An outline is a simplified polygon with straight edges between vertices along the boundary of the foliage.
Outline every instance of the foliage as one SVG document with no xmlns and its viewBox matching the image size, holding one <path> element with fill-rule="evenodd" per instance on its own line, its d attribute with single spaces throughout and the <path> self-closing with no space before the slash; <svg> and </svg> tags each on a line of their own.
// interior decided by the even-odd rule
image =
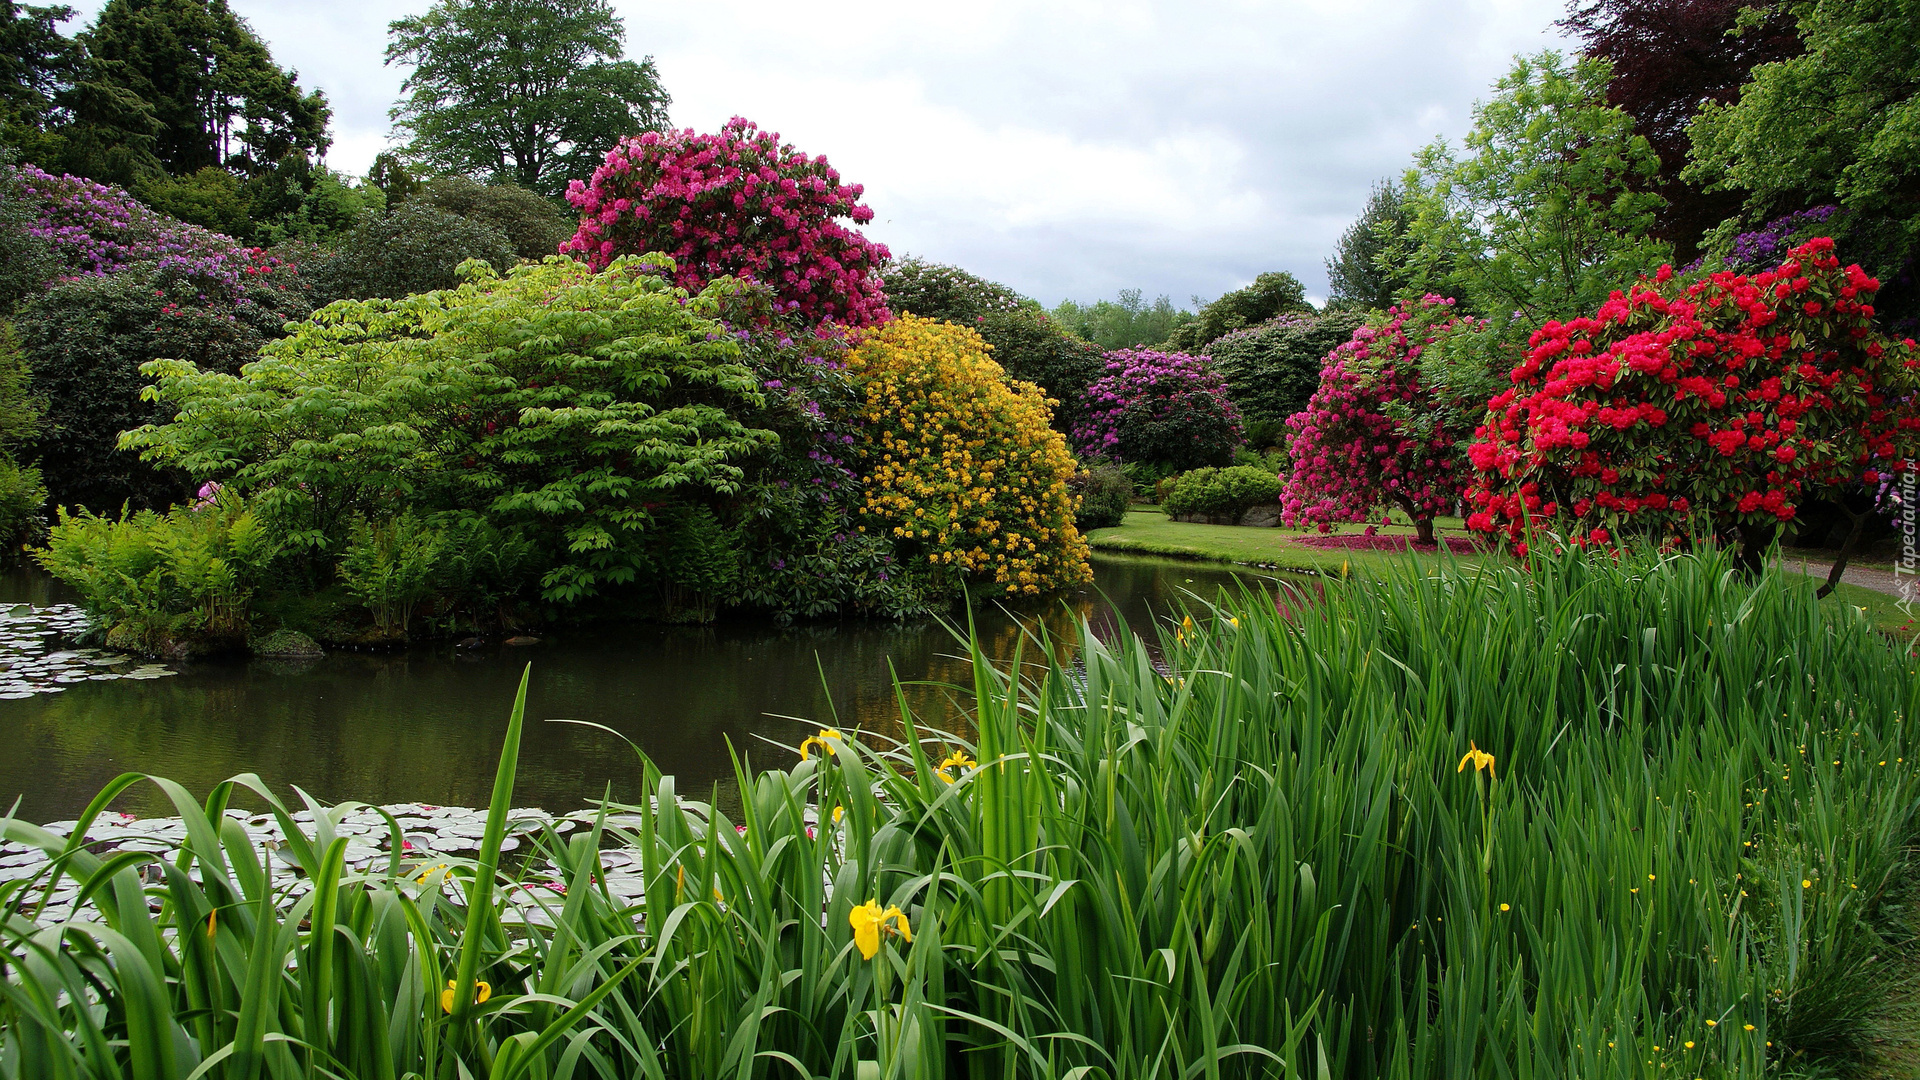
<svg viewBox="0 0 1920 1080">
<path fill-rule="evenodd" d="M 1252 283 L 1238 290 L 1232 291 L 1203 306 L 1193 320 L 1176 326 L 1161 347 L 1168 352 L 1199 352 L 1215 340 L 1236 329 L 1259 324 L 1281 315 L 1292 313 L 1311 313 L 1313 309 L 1305 300 L 1304 286 L 1288 272 L 1274 271 L 1259 274 Z"/>
<path fill-rule="evenodd" d="M 1133 483 L 1124 470 L 1107 462 L 1095 461 L 1076 472 L 1068 484 L 1078 502 L 1074 526 L 1084 534 L 1094 529 L 1114 527 L 1120 525 L 1130 508 L 1134 494 Z"/>
<path fill-rule="evenodd" d="M 1465 157 L 1458 157 L 1443 139 L 1422 150 L 1405 180 L 1405 201 L 1412 218 L 1398 263 L 1406 265 L 1414 289 L 1457 297 L 1471 312 L 1505 323 L 1533 326 L 1564 311 L 1591 308 L 1605 299 L 1610 286 L 1660 262 L 1670 249 L 1650 236 L 1662 198 L 1644 189 L 1660 164 L 1627 111 L 1605 104 L 1611 70 L 1603 60 L 1581 59 L 1569 66 L 1557 52 L 1517 59 L 1513 70 L 1496 84 L 1496 97 L 1474 108 L 1475 126 L 1465 139 Z"/>
<path fill-rule="evenodd" d="M 1007 286 L 981 278 L 957 267 L 929 262 L 910 256 L 887 264 L 882 272 L 882 283 L 887 304 L 897 314 L 910 314 L 978 329 L 977 324 L 991 314 L 1012 312 L 1032 303 Z"/>
<path fill-rule="evenodd" d="M 1227 396 L 1226 382 L 1204 357 L 1149 351 L 1121 350 L 1106 354 L 1106 372 L 1086 390 L 1086 420 L 1074 429 L 1074 436 L 1084 456 L 1153 464 L 1175 471 L 1229 463 L 1241 439 L 1240 413 Z"/>
<path fill-rule="evenodd" d="M 1783 60 L 1801 51 L 1799 38 L 1784 5 L 1768 5 L 1763 18 L 1742 27 L 1742 12 L 1751 6 L 1743 0 L 1577 0 L 1559 26 L 1580 38 L 1583 54 L 1605 61 L 1612 67 L 1606 102 L 1627 112 L 1660 161 L 1660 171 L 1643 185 L 1667 201 L 1657 211 L 1653 235 L 1673 245 L 1679 261 L 1691 260 L 1703 235 L 1738 209 L 1739 197 L 1705 190 L 1680 178 L 1690 149 L 1689 125 L 1704 101 L 1723 105 L 1734 101 L 1756 65 Z"/>
<path fill-rule="evenodd" d="M 146 509 L 117 518 L 60 509 L 45 548 L 33 554 L 46 570 L 76 589 L 96 623 L 111 628 L 113 645 L 151 653 L 180 653 L 188 641 L 203 649 L 208 643 L 233 649 L 243 643 L 250 625 L 252 601 L 278 553 L 278 543 L 245 500 L 229 493 L 159 514 Z"/>
<path fill-rule="evenodd" d="M 409 295 L 453 288 L 459 283 L 456 268 L 468 260 L 479 259 L 504 272 L 517 261 L 508 236 L 494 225 L 443 210 L 418 199 L 410 200 L 395 210 L 370 216 L 331 251 L 305 261 L 301 271 L 318 306 L 340 299 L 402 298 Z"/>
<path fill-rule="evenodd" d="M 1391 265 L 1395 249 L 1402 243 L 1412 222 L 1404 192 L 1389 179 L 1375 186 L 1359 218 L 1342 234 L 1333 256 L 1325 263 L 1329 284 L 1329 308 L 1387 309 L 1411 286 L 1404 267 Z"/>
<path fill-rule="evenodd" d="M 136 455 L 115 448 L 120 432 L 170 416 L 164 407 L 142 401 L 142 365 L 158 357 L 178 358 L 212 372 L 233 372 L 255 357 L 263 344 L 281 335 L 288 320 L 304 317 L 308 308 L 289 268 L 230 245 L 217 254 L 171 254 L 106 274 L 93 274 L 58 283 L 20 310 L 15 326 L 32 378 L 32 394 L 46 404 L 45 423 L 30 452 L 39 461 L 52 502 L 112 513 L 129 500 L 135 508 L 163 509 L 189 493 L 188 477 L 140 462 Z"/>
<path fill-rule="evenodd" d="M 1890 344 L 1873 331 L 1875 281 L 1854 265 L 1841 269 L 1831 239 L 1820 238 L 1793 250 L 1779 268 L 1750 278 L 1726 270 L 1689 283 L 1665 269 L 1609 300 L 1591 317 L 1549 322 L 1533 335 L 1531 353 L 1512 373 L 1512 387 L 1492 400 L 1470 453 L 1478 472 L 1469 524 L 1522 545 L 1529 520 L 1575 545 L 1604 545 L 1626 536 L 1699 540 L 1715 535 L 1739 537 L 1752 564 L 1780 523 L 1792 520 L 1803 501 L 1835 498 L 1907 467 L 1920 450 L 1920 356 L 1911 340 Z"/>
<path fill-rule="evenodd" d="M 8 318 L 22 301 L 37 292 L 55 272 L 50 244 L 40 231 L 41 220 L 38 204 L 26 192 L 27 182 L 25 174 L 15 167 L 16 154 L 0 145 L 0 319 Z"/>
<path fill-rule="evenodd" d="M 1210 345 L 1211 360 L 1227 382 L 1228 394 L 1246 420 L 1248 442 L 1260 447 L 1284 443 L 1286 419 L 1304 408 L 1319 385 L 1321 369 L 1331 351 L 1348 341 L 1367 318 L 1363 311 L 1331 310 L 1318 314 L 1287 314 L 1256 326 L 1230 332 Z"/>
<path fill-rule="evenodd" d="M 713 135 L 650 132 L 620 141 L 588 182 L 571 181 L 566 197 L 582 214 L 577 234 L 565 246 L 599 269 L 618 255 L 660 251 L 675 259 L 677 284 L 692 290 L 719 276 L 732 275 L 771 285 L 787 309 L 806 320 L 862 326 L 885 320 L 888 313 L 879 273 L 889 251 L 838 220 L 845 217 L 856 225 L 872 221 L 873 211 L 859 202 L 862 185 L 844 183 L 823 155 L 811 158 L 738 116 Z"/>
<path fill-rule="evenodd" d="M 221 0 L 107 0 L 92 25 L 79 36 L 87 54 L 87 80 L 138 98 L 157 124 L 151 152 L 168 174 L 188 175 L 208 166 L 228 167 L 247 175 L 270 169 L 290 153 L 323 154 L 330 142 L 326 130 L 331 111 L 321 91 L 302 92 L 293 74 L 278 67 L 262 40 Z"/>
<path fill-rule="evenodd" d="M 425 14 L 392 21 L 386 62 L 413 66 L 401 89 L 406 96 L 391 112 L 399 131 L 412 135 L 405 154 L 433 169 L 453 174 L 508 180 L 549 197 L 562 195 L 569 178 L 585 176 L 622 137 L 666 128 L 669 100 L 650 56 L 637 62 L 622 58 L 626 30 L 608 0 L 438 0 Z"/>
<path fill-rule="evenodd" d="M 744 477 L 741 461 L 775 438 L 734 418 L 742 405 L 759 404 L 760 391 L 735 342 L 717 332 L 711 295 L 692 302 L 630 260 L 599 276 L 577 263 L 557 258 L 498 277 L 471 263 L 466 285 L 395 301 L 341 302 L 316 314 L 235 376 L 168 359 L 146 366 L 158 398 L 179 412 L 174 422 L 133 431 L 124 441 L 147 459 L 220 480 L 256 500 L 262 514 L 294 547 L 317 553 L 340 551 L 355 520 L 385 521 L 402 512 L 469 511 L 536 544 L 541 570 L 538 594 L 549 603 L 568 605 L 652 572 L 655 517 L 662 506 L 731 493 Z"/>
<path fill-rule="evenodd" d="M 83 55 L 76 41 L 60 33 L 57 25 L 74 14 L 72 8 L 62 5 L 43 6 L 21 5 L 15 0 L 0 0 L 0 146 L 23 148 L 31 159 L 49 148 L 47 129 L 53 122 L 57 96 L 72 83 Z"/>
<path fill-rule="evenodd" d="M 516 184 L 503 182 L 479 183 L 465 177 L 453 176 L 432 180 L 408 195 L 436 208 L 497 228 L 507 236 L 518 258 L 539 260 L 556 253 L 562 243 L 571 237 L 574 227 L 572 219 L 554 201 Z"/>
<path fill-rule="evenodd" d="M 979 318 L 972 326 L 991 347 L 993 356 L 1010 378 L 1033 383 L 1055 404 L 1052 410 L 1052 426 L 1063 433 L 1071 431 L 1085 413 L 1087 388 L 1103 371 L 1106 363 L 1099 348 L 1078 336 L 1035 306 L 1022 306 L 1006 311 L 992 312 Z"/>
<path fill-rule="evenodd" d="M 1028 382 L 1009 382 L 979 336 L 966 328 L 905 315 L 867 332 L 849 357 L 850 370 L 864 398 L 865 439 L 857 448 L 866 481 L 865 522 L 894 540 L 903 564 L 943 585 L 970 584 L 1005 594 L 1039 594 L 1089 579 L 1086 545 L 1074 525 L 1074 505 L 1068 482 L 1076 469 L 1061 436 L 1048 427 L 1048 410 L 1040 390 Z"/>
<path fill-rule="evenodd" d="M 1148 346 L 1168 340 L 1175 330 L 1197 318 L 1193 313 L 1175 308 L 1169 296 L 1161 295 L 1148 305 L 1139 289 L 1121 289 L 1115 301 L 1101 300 L 1088 305 L 1065 299 L 1051 311 L 1051 316 L 1072 332 L 1105 350 Z"/>
<path fill-rule="evenodd" d="M 1914 726 L 1920 681 L 1863 619 L 1816 604 L 1806 583 L 1780 572 L 1729 590 L 1726 559 L 1634 555 L 1430 575 L 1414 565 L 1302 595 L 1232 597 L 1154 635 L 1039 637 L 1011 671 L 969 640 L 972 683 L 949 688 L 968 714 L 972 743 L 941 736 L 903 706 L 899 734 L 823 729 L 788 769 L 740 769 L 738 811 L 690 798 L 643 760 L 643 797 L 572 836 L 509 824 L 526 693 L 512 709 L 478 859 L 403 848 L 397 824 L 372 863 L 349 868 L 340 812 L 311 801 L 299 820 L 252 776 L 197 796 L 166 785 L 188 836 L 151 885 L 131 858 L 106 861 L 83 842 L 104 807 L 143 778 L 130 773 L 103 790 L 66 837 L 11 819 L 0 828 L 50 855 L 36 877 L 0 888 L 18 915 L 3 928 L 21 1004 L 0 1016 L 21 1075 L 130 1076 L 136 1059 L 180 1077 L 209 1060 L 208 1077 L 275 1074 L 713 1077 L 777 1055 L 795 1076 L 1199 1077 L 1740 1076 L 1835 1063 L 1866 1043 L 1893 979 L 1876 926 L 1901 901 L 1916 801 Z M 264 798 L 286 843 L 268 854 L 222 812 L 245 789 Z M 100 921 L 43 921 L 38 904 L 72 879 L 95 884 Z M 605 847 L 628 850 L 645 896 L 626 909 L 604 891 Z M 900 916 L 862 941 L 867 904 Z M 510 831 L 530 856 L 501 863 Z"/>
<path fill-rule="evenodd" d="M 1415 522 L 1420 542 L 1433 543 L 1432 517 L 1451 510 L 1466 485 L 1469 470 L 1454 446 L 1461 433 L 1448 423 L 1452 402 L 1424 377 L 1422 356 L 1439 339 L 1461 328 L 1453 300 L 1427 296 L 1418 307 L 1394 308 L 1371 320 L 1329 356 L 1319 387 L 1305 410 L 1291 418 L 1288 452 L 1294 468 L 1281 499 L 1285 524 L 1314 524 L 1325 533 L 1335 521 L 1364 522 L 1382 505 L 1398 506 Z"/>
<path fill-rule="evenodd" d="M 10 547 L 38 526 L 38 516 L 47 496 L 38 468 L 20 462 L 21 451 L 40 432 L 42 407 L 29 395 L 30 374 L 10 323 L 0 321 L 0 542 Z"/>
<path fill-rule="evenodd" d="M 1172 479 L 1160 503 L 1168 515 L 1199 515 L 1230 518 L 1230 524 L 1237 524 L 1247 511 L 1257 506 L 1276 504 L 1284 487 L 1277 474 L 1257 466 L 1236 465 L 1223 468 L 1204 468 L 1188 471 Z"/>
<path fill-rule="evenodd" d="M 382 522 L 355 521 L 349 529 L 338 567 L 339 580 L 372 612 L 375 632 L 379 637 L 404 640 L 413 617 L 414 609 L 443 591 L 443 564 L 448 543 L 444 531 L 433 527 L 410 510 Z"/>
<path fill-rule="evenodd" d="M 897 312 L 960 325 L 979 332 L 1009 377 L 1038 385 L 1055 404 L 1051 419 L 1056 431 L 1069 432 L 1081 416 L 1084 391 L 1105 367 L 1100 349 L 1075 333 L 1071 327 L 1008 287 L 973 275 L 959 268 L 910 257 L 888 265 L 882 277 L 887 303 Z"/>
<path fill-rule="evenodd" d="M 1920 249 L 1920 217 L 1912 197 L 1920 177 L 1920 158 L 1913 149 L 1920 128 L 1920 92 L 1911 76 L 1920 57 L 1920 21 L 1904 0 L 1845 3 L 1834 0 L 1805 0 L 1787 5 L 1806 51 L 1755 67 L 1737 102 L 1706 105 L 1692 126 L 1693 160 L 1685 176 L 1711 190 L 1743 191 L 1750 223 L 1823 203 L 1836 203 L 1849 212 L 1845 231 L 1836 234 L 1870 271 L 1889 281 L 1911 277 L 1914 252 Z M 1912 316 L 1916 292 L 1905 286 L 1894 300 L 1900 317 Z"/>
</svg>

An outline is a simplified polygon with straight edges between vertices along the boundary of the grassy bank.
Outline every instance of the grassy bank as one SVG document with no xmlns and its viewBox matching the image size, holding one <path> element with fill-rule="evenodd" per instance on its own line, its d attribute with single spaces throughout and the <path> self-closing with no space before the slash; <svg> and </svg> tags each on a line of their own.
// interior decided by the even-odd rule
<svg viewBox="0 0 1920 1080">
<path fill-rule="evenodd" d="M 1499 556 L 1472 554 L 1405 553 L 1318 548 L 1300 544 L 1296 539 L 1316 534 L 1292 529 L 1206 525 L 1172 521 L 1156 507 L 1136 505 L 1120 526 L 1090 531 L 1087 543 L 1097 551 L 1255 565 L 1290 571 L 1331 575 L 1387 572 L 1411 559 L 1426 564 L 1444 561 L 1461 567 Z M 1903 639 L 1913 637 L 1910 616 L 1892 595 L 1843 582 L 1824 603 L 1833 608 L 1865 609 L 1868 620 L 1883 633 Z M 1470 535 L 1460 518 L 1436 518 L 1436 530 L 1441 537 Z M 1379 528 L 1383 535 L 1412 537 L 1413 529 L 1403 524 Z M 1334 535 L 1360 534 L 1360 526 L 1336 525 Z M 1789 558 L 1785 564 L 1797 567 L 1798 559 Z"/>
<path fill-rule="evenodd" d="M 626 908 L 604 890 L 599 836 L 535 838 L 563 880 L 545 925 L 510 922 L 497 850 L 511 800 L 517 707 L 480 859 L 424 865 L 399 853 L 353 872 L 325 814 L 286 852 L 317 885 L 285 908 L 275 897 L 289 882 L 219 814 L 231 789 L 216 790 L 204 810 L 177 791 L 192 838 L 161 883 L 18 823 L 7 833 L 41 839 L 100 900 L 106 925 L 36 925 L 30 900 L 51 882 L 0 886 L 0 901 L 27 904 L 5 927 L 9 948 L 32 958 L 10 969 L 0 1016 L 0 1070 L 11 1076 L 253 1077 L 263 1075 L 570 1077 L 1176 1077 L 1743 1076 L 1833 1068 L 1865 1056 L 1893 980 L 1887 904 L 1905 881 L 1917 798 L 1919 680 L 1862 617 L 1814 603 L 1807 580 L 1774 572 L 1752 587 L 1731 584 L 1724 559 L 1542 560 L 1529 574 L 1493 561 L 1439 577 L 1406 560 L 1282 610 L 1251 593 L 1143 640 L 1081 638 L 1074 668 L 1037 642 L 1018 681 L 973 654 L 972 743 L 914 729 L 906 745 L 829 725 L 803 744 L 790 769 L 740 777 L 743 811 L 732 821 L 649 769 L 639 825 L 604 831 L 635 855 L 646 898 Z"/>
</svg>

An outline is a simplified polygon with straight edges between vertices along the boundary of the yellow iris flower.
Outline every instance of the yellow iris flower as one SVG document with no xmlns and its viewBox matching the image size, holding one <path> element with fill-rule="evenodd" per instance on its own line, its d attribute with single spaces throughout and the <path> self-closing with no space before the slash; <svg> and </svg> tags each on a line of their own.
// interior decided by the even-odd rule
<svg viewBox="0 0 1920 1080">
<path fill-rule="evenodd" d="M 960 774 L 976 767 L 978 763 L 969 757 L 964 750 L 956 750 L 940 763 L 933 774 L 944 783 L 951 784 L 955 782 Z"/>
<path fill-rule="evenodd" d="M 440 1000 L 444 1012 L 451 1013 L 453 1009 L 456 982 L 449 979 L 446 989 L 442 992 Z M 475 1004 L 483 1003 L 489 1000 L 491 991 L 488 983 L 484 981 L 478 981 L 475 985 Z"/>
<path fill-rule="evenodd" d="M 845 741 L 844 736 L 837 729 L 823 728 L 818 734 L 803 741 L 799 748 L 801 761 L 808 760 L 812 748 L 816 746 L 825 754 L 831 756 L 837 754 L 837 748 L 827 740 Z"/>
<path fill-rule="evenodd" d="M 849 916 L 850 925 L 854 932 L 855 942 L 865 959 L 871 960 L 878 952 L 882 934 L 897 934 L 909 945 L 912 941 L 912 932 L 907 917 L 897 906 L 889 906 L 883 911 L 876 899 L 853 908 Z"/>
<path fill-rule="evenodd" d="M 1480 751 L 1474 743 L 1470 740 L 1470 749 L 1460 760 L 1455 772 L 1463 772 L 1468 764 L 1472 764 L 1476 772 L 1486 770 L 1491 778 L 1495 775 L 1495 758 L 1492 754 Z"/>
</svg>

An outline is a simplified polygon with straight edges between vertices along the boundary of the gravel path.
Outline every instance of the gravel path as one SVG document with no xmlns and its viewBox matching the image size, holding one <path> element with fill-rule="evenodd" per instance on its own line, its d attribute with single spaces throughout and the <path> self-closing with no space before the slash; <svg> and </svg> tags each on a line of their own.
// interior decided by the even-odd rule
<svg viewBox="0 0 1920 1080">
<path fill-rule="evenodd" d="M 1874 590 L 1898 598 L 1906 596 L 1920 601 L 1920 579 L 1911 574 L 1896 574 L 1890 567 L 1849 563 L 1841 578 L 1844 583 Z M 1784 568 L 1808 574 L 1824 581 L 1830 572 L 1833 563 L 1806 559 L 1786 558 L 1781 561 Z"/>
</svg>

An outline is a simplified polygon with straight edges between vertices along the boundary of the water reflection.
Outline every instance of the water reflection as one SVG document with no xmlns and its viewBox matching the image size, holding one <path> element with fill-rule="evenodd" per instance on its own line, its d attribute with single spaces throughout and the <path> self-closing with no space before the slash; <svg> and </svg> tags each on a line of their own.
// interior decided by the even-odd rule
<svg viewBox="0 0 1920 1080">
<path fill-rule="evenodd" d="M 785 764 L 790 753 L 767 741 L 795 746 L 811 729 L 787 716 L 896 733 L 901 729 L 890 669 L 910 684 L 904 694 L 922 719 L 951 724 L 956 718 L 945 691 L 925 683 L 969 683 L 961 645 L 940 624 L 821 623 L 787 628 L 741 621 L 706 627 L 625 626 L 549 635 L 533 646 L 431 647 L 390 655 L 334 654 L 314 662 L 236 661 L 187 664 L 179 677 L 160 681 L 85 683 L 56 696 L 0 702 L 0 801 L 22 796 L 21 817 L 41 821 L 71 817 L 113 776 L 132 769 L 172 777 L 197 793 L 238 772 L 257 772 L 277 788 L 297 784 L 323 800 L 485 805 L 505 717 L 524 664 L 533 663 L 529 719 L 584 719 L 618 731 L 679 779 L 683 794 L 732 785 L 730 746 L 754 765 Z M 1139 628 L 1175 607 L 1187 590 L 1209 597 L 1236 575 L 1220 568 L 1149 560 L 1102 558 L 1093 586 L 1034 610 L 976 609 L 975 618 L 990 656 L 1010 658 L 1023 628 L 1039 622 L 1069 638 L 1073 619 L 1088 618 L 1109 634 L 1119 618 Z M 515 804 L 566 812 L 609 791 L 618 799 L 639 796 L 632 750 L 608 733 L 572 724 L 532 723 L 524 739 Z M 44 604 L 69 598 L 37 575 L 0 576 L 0 601 Z M 119 804 L 137 814 L 168 812 L 158 790 L 141 785 Z"/>
</svg>

